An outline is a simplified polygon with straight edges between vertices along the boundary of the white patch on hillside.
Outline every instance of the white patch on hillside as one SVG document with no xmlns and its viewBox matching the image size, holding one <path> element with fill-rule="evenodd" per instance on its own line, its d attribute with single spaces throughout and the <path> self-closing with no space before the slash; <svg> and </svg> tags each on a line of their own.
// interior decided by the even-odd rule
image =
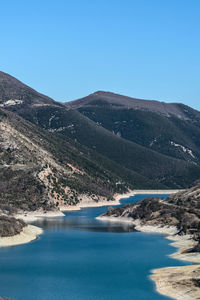
<svg viewBox="0 0 200 300">
<path fill-rule="evenodd" d="M 192 158 L 196 158 L 195 157 L 193 153 L 192 150 L 189 149 L 183 146 L 184 145 L 177 144 L 172 141 L 171 140 L 170 144 L 176 147 L 179 147 L 183 152 L 189 154 Z"/>
<path fill-rule="evenodd" d="M 48 129 L 48 131 L 53 133 L 54 132 L 60 132 L 64 131 L 67 127 L 60 127 L 58 128 L 52 128 Z"/>
<path fill-rule="evenodd" d="M 21 104 L 24 102 L 21 100 L 15 99 L 11 99 L 9 100 L 8 100 L 2 104 L 0 104 L 0 107 L 3 107 L 17 105 Z"/>
<path fill-rule="evenodd" d="M 150 147 L 154 146 L 152 145 L 157 142 L 157 138 L 154 138 L 154 141 L 153 139 L 149 145 Z"/>
<path fill-rule="evenodd" d="M 55 120 L 55 117 L 57 116 L 53 115 L 49 118 L 49 127 L 51 127 L 51 123 L 54 118 Z"/>
<path fill-rule="evenodd" d="M 71 124 L 69 125 L 65 128 L 72 129 L 74 128 L 74 124 Z"/>
</svg>

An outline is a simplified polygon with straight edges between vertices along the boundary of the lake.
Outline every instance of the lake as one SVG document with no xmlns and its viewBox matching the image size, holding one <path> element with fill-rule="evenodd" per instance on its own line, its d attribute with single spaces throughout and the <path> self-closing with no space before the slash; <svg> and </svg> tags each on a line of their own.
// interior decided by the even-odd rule
<svg viewBox="0 0 200 300">
<path fill-rule="evenodd" d="M 44 234 L 31 243 L 13 247 L 0 248 L 0 296 L 12 297 L 18 300 L 129 300 L 158 300 L 171 299 L 158 294 L 155 290 L 155 286 L 149 277 L 152 269 L 169 266 L 187 265 L 187 263 L 170 258 L 168 255 L 174 252 L 176 248 L 169 246 L 169 241 L 159 234 L 155 234 L 135 232 L 133 226 L 129 224 L 112 223 L 99 221 L 94 218 L 106 211 L 109 207 L 100 207 L 96 208 L 88 208 L 78 211 L 67 212 L 65 217 L 42 219 L 33 224 L 44 228 Z M 122 204 L 136 202 L 151 195 L 136 195 L 122 200 Z M 165 198 L 167 195 L 156 195 Z"/>
</svg>

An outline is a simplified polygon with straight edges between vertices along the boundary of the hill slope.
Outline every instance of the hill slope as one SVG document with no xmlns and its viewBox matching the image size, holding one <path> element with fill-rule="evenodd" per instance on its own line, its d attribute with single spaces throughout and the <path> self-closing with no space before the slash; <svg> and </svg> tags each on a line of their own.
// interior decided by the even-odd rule
<svg viewBox="0 0 200 300">
<path fill-rule="evenodd" d="M 141 100 L 106 92 L 97 92 L 82 99 L 66 103 L 66 107 L 71 107 L 77 110 L 95 122 L 117 135 L 131 141 L 166 155 L 195 163 L 200 164 L 200 112 L 197 111 L 185 105 L 176 103 L 166 103 L 157 101 Z"/>
<path fill-rule="evenodd" d="M 46 132 L 51 132 L 54 137 L 62 136 L 62 141 L 73 141 L 75 147 L 84 147 L 95 156 L 100 156 L 101 160 L 112 162 L 111 172 L 119 174 L 120 168 L 127 171 L 125 177 L 130 179 L 125 179 L 137 188 L 141 188 L 141 182 L 143 179 L 143 189 L 150 185 L 158 187 L 166 187 L 173 188 L 186 187 L 199 177 L 200 173 L 200 167 L 192 161 L 185 161 L 170 157 L 136 142 L 124 139 L 104 128 L 97 123 L 91 120 L 79 112 L 38 93 L 31 89 L 16 80 L 14 87 L 13 84 L 13 77 L 3 73 L 7 83 L 1 86 L 0 93 L 2 93 L 2 101 L 5 109 L 13 111 L 29 121 L 46 130 Z M 12 102 L 12 106 L 7 103 L 12 99 L 5 98 L 4 94 L 7 89 L 6 95 L 10 95 L 14 93 L 18 100 L 23 99 L 23 103 L 16 102 Z M 24 89 L 29 96 L 27 100 L 23 94 Z M 118 165 L 118 172 L 114 166 Z M 140 136 L 141 130 L 138 134 Z"/>
<path fill-rule="evenodd" d="M 109 92 L 98 91 L 83 98 L 72 101 L 66 103 L 66 105 L 72 108 L 77 109 L 82 107 L 99 106 L 105 105 L 107 106 L 109 105 L 116 109 L 125 109 L 123 108 L 154 112 L 161 115 L 168 116 L 168 117 L 173 116 L 177 117 L 181 119 L 191 120 L 195 115 L 200 122 L 199 113 L 193 109 L 185 105 L 177 103 L 167 103 L 154 100 L 148 100 L 133 98 Z"/>
<path fill-rule="evenodd" d="M 49 210 L 66 205 L 76 205 L 85 195 L 93 201 L 106 200 L 111 200 L 115 192 L 124 192 L 129 188 L 133 188 L 132 182 L 139 186 L 146 182 L 147 187 L 153 185 L 151 182 L 141 176 L 122 168 L 120 170 L 119 166 L 95 153 L 95 154 L 74 142 L 61 136 L 49 133 L 26 121 L 12 113 L 0 109 L 0 205 L 10 205 L 25 210 L 36 210 L 41 208 Z"/>
</svg>

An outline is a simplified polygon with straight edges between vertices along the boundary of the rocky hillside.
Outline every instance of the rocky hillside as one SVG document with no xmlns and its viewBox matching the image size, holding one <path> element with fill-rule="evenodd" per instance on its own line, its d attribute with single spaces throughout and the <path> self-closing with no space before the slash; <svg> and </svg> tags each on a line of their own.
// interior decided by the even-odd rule
<svg viewBox="0 0 200 300">
<path fill-rule="evenodd" d="M 36 210 L 40 208 L 51 209 L 65 205 L 75 205 L 87 196 L 93 201 L 112 199 L 114 193 L 121 193 L 131 189 L 178 188 L 187 187 L 200 177 L 200 167 L 197 162 L 179 157 L 172 157 L 157 151 L 152 147 L 145 146 L 138 142 L 123 138 L 108 128 L 86 116 L 75 109 L 55 101 L 48 97 L 39 93 L 7 74 L 0 72 L 0 159 L 1 163 L 0 170 L 1 175 L 0 188 L 0 198 L 2 204 L 9 203 L 26 210 Z M 179 106 L 175 105 L 173 109 L 167 109 L 168 113 L 180 114 Z M 197 156 L 196 152 L 188 150 L 187 154 Z M 198 136 L 198 129 L 193 136 L 194 143 Z M 142 129 L 138 133 L 145 140 Z M 187 119 L 185 113 L 181 120 Z M 160 149 L 163 143 L 158 142 Z M 154 125 L 154 130 L 160 126 Z M 106 106 L 105 112 L 109 111 Z M 156 106 L 160 107 L 156 101 Z M 163 115 L 160 111 L 159 116 Z M 136 124 L 132 127 L 137 128 Z"/>
<path fill-rule="evenodd" d="M 40 125 L 44 129 L 55 134 L 59 133 L 63 135 L 63 139 L 68 138 L 75 141 L 93 151 L 105 157 L 123 167 L 138 174 L 139 175 L 145 177 L 161 187 L 177 188 L 186 187 L 194 181 L 199 178 L 200 170 L 199 166 L 195 165 L 194 163 L 182 161 L 175 159 L 151 150 L 136 143 L 128 141 L 117 136 L 97 124 L 96 124 L 75 110 L 68 110 L 61 108 L 55 108 L 50 106 L 37 108 L 37 112 L 35 111 L 22 116 L 30 121 Z M 145 184 L 143 187 L 146 188 Z"/>
<path fill-rule="evenodd" d="M 27 108 L 28 107 L 33 107 L 49 105 L 59 105 L 59 103 L 57 103 L 52 99 L 44 95 L 39 93 L 33 89 L 29 87 L 10 75 L 0 71 L 0 107 L 13 109 L 14 111 L 17 107 L 18 110 L 23 110 Z"/>
<path fill-rule="evenodd" d="M 148 198 L 141 201 L 137 203 L 126 205 L 119 207 L 111 209 L 102 216 L 107 217 L 112 217 L 117 219 L 124 218 L 134 221 L 139 221 L 140 225 L 163 226 L 176 226 L 179 235 L 184 235 L 188 234 L 193 236 L 194 240 L 198 242 L 194 249 L 191 249 L 191 251 L 200 251 L 200 182 L 197 185 L 191 188 L 179 193 L 173 194 L 165 200 L 157 198 Z"/>
<path fill-rule="evenodd" d="M 170 116 L 174 116 L 178 117 L 182 119 L 192 119 L 186 106 L 176 103 L 168 103 L 152 100 L 148 100 L 133 98 L 109 92 L 98 91 L 83 98 L 66 103 L 66 105 L 72 108 L 76 109 L 86 107 L 92 107 L 90 106 L 100 107 L 103 105 L 112 107 L 117 110 L 121 110 L 126 108 L 128 109 L 141 110 L 150 112 L 154 112 L 161 115 L 169 117 Z M 196 114 L 195 110 L 189 108 L 191 113 Z M 198 115 L 197 113 L 197 117 L 199 117 Z"/>
<path fill-rule="evenodd" d="M 200 164 L 200 112 L 197 111 L 185 105 L 176 103 L 166 103 L 157 101 L 136 99 L 112 93 L 100 91 L 81 99 L 66 103 L 66 106 L 77 110 L 95 122 L 118 136 L 163 154 L 183 160 Z"/>
<path fill-rule="evenodd" d="M 27 225 L 24 221 L 20 219 L 16 219 L 16 218 L 12 216 L 16 213 L 17 213 L 17 209 L 13 206 L 8 204 L 0 204 L 0 238 L 3 237 L 8 237 L 16 235 L 20 233 Z"/>
<path fill-rule="evenodd" d="M 149 123 L 148 125 L 149 116 L 141 116 L 142 125 L 147 121 L 146 127 L 133 122 L 132 127 L 137 131 L 129 134 L 135 137 L 134 140 L 128 139 L 125 135 L 123 139 L 119 134 L 95 120 L 92 120 L 76 110 L 55 101 L 37 92 L 5 73 L 0 73 L 1 81 L 0 91 L 1 97 L 1 104 L 4 109 L 14 112 L 29 121 L 51 133 L 55 136 L 62 135 L 64 141 L 69 139 L 74 142 L 87 148 L 89 152 L 92 152 L 116 166 L 117 165 L 126 170 L 126 177 L 134 179 L 131 181 L 135 188 L 140 188 L 143 180 L 143 188 L 153 187 L 166 188 L 179 188 L 186 187 L 199 178 L 200 170 L 197 161 L 198 151 L 194 152 L 188 145 L 187 149 L 179 147 L 177 140 L 169 140 L 165 130 L 168 125 L 164 126 L 161 137 L 168 141 L 168 146 L 158 140 L 158 149 L 155 149 L 153 145 L 148 147 L 146 141 L 149 132 L 152 141 L 155 137 L 155 131 L 160 130 L 163 120 L 160 120 L 159 125 L 156 121 L 149 130 Z M 200 142 L 198 130 L 192 132 L 193 143 L 197 149 L 196 141 Z M 180 107 L 174 104 L 173 109 L 167 109 L 168 113 L 180 114 Z M 113 120 L 113 116 L 109 114 L 109 108 L 106 104 L 103 113 L 107 119 Z M 154 106 L 161 110 L 159 102 L 155 102 Z M 172 156 L 170 153 L 171 148 L 176 149 Z M 186 120 L 186 112 L 181 119 Z M 114 93 L 113 99 L 118 98 Z M 151 115 L 151 112 L 142 111 Z M 170 133 L 175 131 L 170 128 Z M 122 111 L 115 109 L 115 112 Z M 120 103 L 117 103 L 118 107 L 120 107 Z M 189 128 L 185 128 L 186 133 Z M 138 139 L 142 140 L 141 144 Z M 180 136 L 178 131 L 177 136 Z M 116 172 L 116 169 L 111 171 Z M 130 172 L 133 175 L 129 176 Z M 162 115 L 160 111 L 159 116 Z"/>
<path fill-rule="evenodd" d="M 13 236 L 20 233 L 26 225 L 26 224 L 23 220 L 17 219 L 13 217 L 10 217 L 1 215 L 0 218 L 0 237 L 6 237 Z"/>
<path fill-rule="evenodd" d="M 106 199 L 111 200 L 114 193 L 120 193 L 124 192 L 129 188 L 133 188 L 133 183 L 141 187 L 145 181 L 147 186 L 154 185 L 150 181 L 124 168 L 88 149 L 75 142 L 60 135 L 45 131 L 13 113 L 0 109 L 0 205 L 10 204 L 17 208 L 25 210 L 36 210 L 42 208 L 46 210 L 51 210 L 66 205 L 74 205 L 81 201 L 82 198 L 87 197 L 94 201 Z"/>
</svg>

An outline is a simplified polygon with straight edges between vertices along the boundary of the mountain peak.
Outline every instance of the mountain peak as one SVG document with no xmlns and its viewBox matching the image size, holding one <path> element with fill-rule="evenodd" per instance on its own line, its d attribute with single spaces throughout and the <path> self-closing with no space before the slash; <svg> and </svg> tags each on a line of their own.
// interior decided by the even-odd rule
<svg viewBox="0 0 200 300">
<path fill-rule="evenodd" d="M 86 107 L 95 107 L 93 106 L 99 107 L 107 105 L 112 106 L 112 109 L 128 109 L 148 111 L 151 112 L 166 116 L 166 117 L 175 116 L 181 119 L 188 119 L 188 111 L 192 111 L 194 115 L 198 112 L 191 108 L 185 105 L 177 103 L 167 103 L 155 100 L 149 100 L 134 98 L 118 94 L 112 92 L 102 91 L 97 91 L 83 98 L 66 103 L 66 107 L 67 106 L 71 108 L 78 109 Z"/>
</svg>

